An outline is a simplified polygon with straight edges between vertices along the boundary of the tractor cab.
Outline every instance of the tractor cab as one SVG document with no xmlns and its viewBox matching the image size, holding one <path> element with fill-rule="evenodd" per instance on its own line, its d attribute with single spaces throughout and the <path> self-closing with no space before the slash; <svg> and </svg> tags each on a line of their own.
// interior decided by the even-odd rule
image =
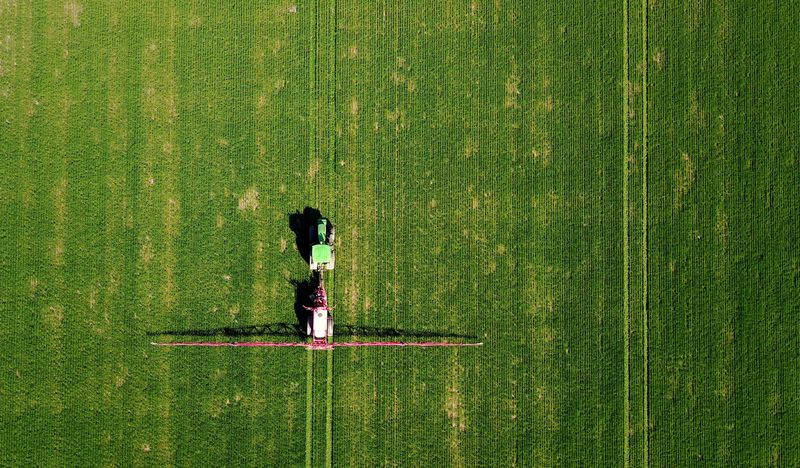
<svg viewBox="0 0 800 468">
<path fill-rule="evenodd" d="M 335 238 L 335 228 L 329 224 L 327 219 L 321 217 L 315 225 L 311 227 L 309 234 L 311 244 L 311 249 L 309 261 L 310 269 L 315 271 L 330 270 L 334 270 L 335 260 L 335 248 L 334 244 Z"/>
</svg>

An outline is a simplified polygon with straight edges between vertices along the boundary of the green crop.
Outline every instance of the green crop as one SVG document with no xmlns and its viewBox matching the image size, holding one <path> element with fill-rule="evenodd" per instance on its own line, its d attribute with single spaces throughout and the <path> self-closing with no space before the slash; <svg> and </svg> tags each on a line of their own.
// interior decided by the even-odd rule
<svg viewBox="0 0 800 468">
<path fill-rule="evenodd" d="M 0 465 L 533 466 L 595 466 L 796 465 L 800 463 L 797 359 L 800 264 L 798 244 L 798 17 L 788 2 L 614 2 L 337 0 L 242 2 L 86 1 L 0 2 L 0 402 Z M 297 323 L 296 296 L 309 274 L 289 218 L 308 206 L 337 226 L 336 270 L 324 276 L 339 331 L 377 329 L 378 337 L 337 333 L 336 339 L 413 340 L 432 335 L 486 343 L 470 349 L 338 348 L 335 353 L 294 349 L 152 347 L 150 341 L 301 339 L 253 334 L 264 323 L 286 331 Z"/>
</svg>

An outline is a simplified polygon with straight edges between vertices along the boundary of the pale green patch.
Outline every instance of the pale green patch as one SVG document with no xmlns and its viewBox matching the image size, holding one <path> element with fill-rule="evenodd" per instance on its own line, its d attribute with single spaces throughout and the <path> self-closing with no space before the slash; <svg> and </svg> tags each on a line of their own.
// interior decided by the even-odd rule
<svg viewBox="0 0 800 468">
<path fill-rule="evenodd" d="M 453 466 L 460 467 L 466 466 L 464 456 L 463 449 L 461 445 L 461 434 L 467 429 L 467 422 L 463 405 L 463 400 L 461 386 L 461 381 L 464 370 L 458 359 L 458 353 L 454 352 L 450 361 L 450 368 L 445 400 L 445 409 L 451 428 L 449 432 L 449 442 L 448 446 L 451 460 Z"/>
<path fill-rule="evenodd" d="M 515 70 L 507 77 L 505 84 L 505 90 L 504 107 L 514 109 L 519 109 L 520 107 L 518 100 L 521 93 L 520 89 L 521 79 Z"/>
<path fill-rule="evenodd" d="M 55 207 L 54 230 L 54 240 L 52 250 L 52 264 L 55 266 L 64 266 L 65 244 L 67 209 L 66 197 L 67 193 L 67 181 L 66 177 L 62 177 L 53 189 L 53 198 Z"/>
<path fill-rule="evenodd" d="M 681 159 L 683 163 L 683 168 L 674 172 L 675 186 L 675 190 L 674 209 L 680 211 L 683 207 L 684 199 L 691 189 L 695 182 L 695 168 L 694 163 L 690 156 L 686 153 L 681 153 Z"/>
</svg>

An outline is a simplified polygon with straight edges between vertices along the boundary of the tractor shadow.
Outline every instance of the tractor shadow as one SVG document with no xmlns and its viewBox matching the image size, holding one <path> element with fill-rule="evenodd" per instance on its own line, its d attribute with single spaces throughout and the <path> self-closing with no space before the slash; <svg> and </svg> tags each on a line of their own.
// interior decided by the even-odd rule
<svg viewBox="0 0 800 468">
<path fill-rule="evenodd" d="M 256 325 L 202 329 L 165 330 L 161 331 L 148 332 L 147 336 L 182 336 L 205 337 L 265 337 L 272 336 L 305 338 L 305 315 L 300 323 L 279 322 Z M 417 330 L 412 330 L 392 328 L 342 324 L 336 323 L 336 335 L 360 338 L 438 338 L 477 339 L 476 335 Z"/>
<path fill-rule="evenodd" d="M 415 330 L 381 327 L 358 325 L 340 324 L 336 323 L 336 334 L 339 336 L 362 337 L 367 338 L 373 337 L 380 338 L 396 338 L 400 339 L 407 338 L 447 338 L 470 339 L 476 339 L 476 335 L 439 332 L 435 331 Z"/>
<path fill-rule="evenodd" d="M 320 210 L 306 206 L 302 212 L 297 211 L 289 214 L 289 226 L 295 235 L 296 248 L 306 264 L 310 261 L 311 242 L 311 237 L 312 229 L 319 218 L 322 218 Z"/>
<path fill-rule="evenodd" d="M 318 285 L 316 276 L 301 280 L 289 280 L 295 290 L 294 310 L 296 319 L 296 323 L 278 322 L 255 325 L 234 326 L 200 329 L 178 329 L 146 332 L 148 336 L 183 336 L 206 337 L 249 337 L 264 336 L 287 337 L 296 337 L 302 340 L 306 338 L 306 325 L 309 312 L 303 307 L 312 305 L 310 297 Z"/>
<path fill-rule="evenodd" d="M 205 337 L 244 337 L 267 336 L 295 337 L 301 334 L 305 330 L 300 330 L 296 323 L 280 322 L 257 325 L 251 325 L 231 327 L 225 327 L 201 329 L 191 329 L 167 330 L 147 332 L 147 336 L 182 336 Z"/>
<path fill-rule="evenodd" d="M 294 310 L 297 322 L 296 325 L 301 337 L 305 338 L 306 325 L 309 315 L 309 311 L 303 306 L 312 306 L 310 297 L 317 287 L 317 279 L 313 276 L 307 279 L 299 280 L 294 279 L 289 281 L 295 287 L 295 295 Z"/>
</svg>

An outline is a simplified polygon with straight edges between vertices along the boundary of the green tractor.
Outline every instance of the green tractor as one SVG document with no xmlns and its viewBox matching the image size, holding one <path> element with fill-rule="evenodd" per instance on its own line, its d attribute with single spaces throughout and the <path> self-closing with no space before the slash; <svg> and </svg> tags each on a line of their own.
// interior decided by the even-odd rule
<svg viewBox="0 0 800 468">
<path fill-rule="evenodd" d="M 309 261 L 310 269 L 314 271 L 333 270 L 335 263 L 335 228 L 324 218 L 320 218 L 315 225 L 310 228 L 309 233 L 311 244 L 311 249 Z"/>
</svg>

